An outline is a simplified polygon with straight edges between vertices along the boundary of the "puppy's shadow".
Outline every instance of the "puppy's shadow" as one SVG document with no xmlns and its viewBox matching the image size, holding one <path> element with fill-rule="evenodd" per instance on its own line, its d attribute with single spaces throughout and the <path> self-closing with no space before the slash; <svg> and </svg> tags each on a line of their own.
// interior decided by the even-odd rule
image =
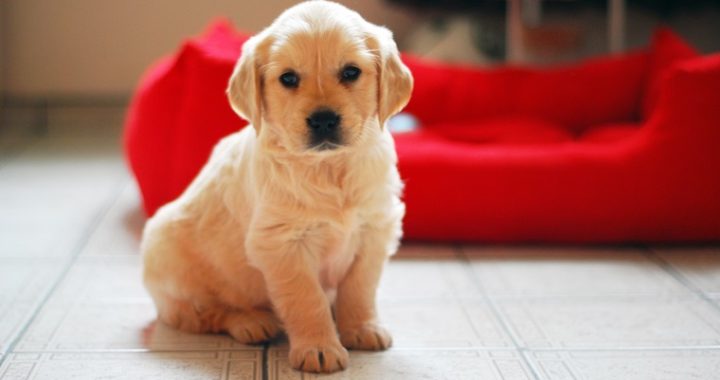
<svg viewBox="0 0 720 380">
<path fill-rule="evenodd" d="M 139 249 L 140 241 L 142 237 L 142 233 L 144 226 L 148 219 L 141 205 L 141 200 L 138 199 L 132 203 L 131 207 L 124 209 L 122 216 L 122 224 L 126 232 L 132 240 L 133 246 L 137 248 L 135 253 L 139 254 Z"/>
<path fill-rule="evenodd" d="M 140 330 L 140 339 L 143 347 L 148 350 L 147 354 L 156 365 L 173 368 L 182 368 L 184 372 L 189 371 L 195 374 L 197 378 L 217 378 L 224 368 L 230 368 L 240 372 L 237 378 L 248 379 L 263 379 L 263 357 L 269 343 L 250 346 L 240 344 L 225 334 L 195 334 L 185 333 L 174 329 L 154 319 Z"/>
<path fill-rule="evenodd" d="M 212 346 L 243 349 L 262 348 L 271 346 L 280 347 L 287 347 L 289 343 L 286 333 L 282 332 L 277 336 L 271 340 L 253 345 L 244 345 L 234 340 L 230 335 L 223 333 L 214 334 L 210 333 L 196 334 L 183 332 L 166 325 L 156 319 L 147 323 L 142 329 L 140 339 L 143 347 L 153 351 L 171 351 L 176 349 L 189 350 L 194 347 L 201 348 Z"/>
</svg>

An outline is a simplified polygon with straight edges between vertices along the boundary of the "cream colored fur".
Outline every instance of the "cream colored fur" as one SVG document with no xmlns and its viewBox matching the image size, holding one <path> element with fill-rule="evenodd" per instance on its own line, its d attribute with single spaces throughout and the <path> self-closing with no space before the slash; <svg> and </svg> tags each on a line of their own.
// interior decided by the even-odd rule
<svg viewBox="0 0 720 380">
<path fill-rule="evenodd" d="M 141 248 L 145 259 L 144 281 L 158 309 L 158 320 L 187 332 L 227 332 L 243 344 L 269 340 L 284 330 L 290 339 L 290 364 L 305 371 L 330 372 L 345 368 L 349 357 L 345 348 L 379 350 L 391 346 L 391 335 L 378 324 L 374 297 L 384 261 L 398 249 L 404 206 L 399 197 L 402 186 L 396 167 L 396 157 L 392 137 L 384 125 L 388 117 L 400 110 L 408 101 L 412 86 L 411 74 L 400 61 L 390 31 L 364 21 L 357 13 L 332 2 L 310 1 L 286 10 L 273 24 L 247 42 L 228 86 L 228 97 L 233 108 L 254 125 L 220 140 L 203 170 L 179 198 L 161 208 L 146 224 Z M 318 107 L 331 108 L 342 116 L 343 147 L 321 151 L 307 147 L 308 129 L 305 120 Z M 338 72 L 347 64 L 357 65 L 363 72 L 355 84 L 339 83 Z M 277 78 L 290 68 L 301 77 L 298 89 L 284 88 Z"/>
</svg>

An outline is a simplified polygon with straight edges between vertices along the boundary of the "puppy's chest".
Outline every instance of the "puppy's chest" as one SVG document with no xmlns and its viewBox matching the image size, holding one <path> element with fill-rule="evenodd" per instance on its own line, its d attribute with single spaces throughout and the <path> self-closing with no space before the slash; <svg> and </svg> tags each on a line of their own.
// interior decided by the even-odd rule
<svg viewBox="0 0 720 380">
<path fill-rule="evenodd" d="M 312 204 L 307 206 L 315 220 L 323 221 L 315 225 L 315 231 L 307 235 L 312 237 L 312 241 L 319 243 L 317 253 L 319 260 L 319 275 L 321 283 L 332 300 L 334 291 L 345 276 L 352 263 L 360 247 L 364 233 L 373 221 L 373 216 L 383 212 L 383 207 L 388 204 L 388 200 L 393 196 L 384 185 L 384 179 L 371 181 L 364 177 L 345 175 L 342 181 L 330 181 L 329 186 L 323 187 L 323 191 L 319 192 L 322 196 L 313 199 Z"/>
<path fill-rule="evenodd" d="M 323 287 L 327 291 L 331 291 L 337 287 L 344 277 L 353 261 L 359 248 L 362 237 L 363 225 L 366 223 L 361 212 L 354 212 L 350 215 L 346 215 L 344 224 L 331 227 L 327 226 L 325 233 L 327 240 L 325 249 L 320 254 L 320 280 Z"/>
</svg>

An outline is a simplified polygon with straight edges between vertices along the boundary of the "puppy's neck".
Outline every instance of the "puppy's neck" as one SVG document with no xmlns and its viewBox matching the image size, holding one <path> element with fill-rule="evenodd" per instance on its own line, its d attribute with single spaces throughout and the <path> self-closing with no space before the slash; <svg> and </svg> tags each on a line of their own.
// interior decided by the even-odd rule
<svg viewBox="0 0 720 380">
<path fill-rule="evenodd" d="M 349 203 L 362 203 L 361 199 L 353 199 L 353 194 L 370 194 L 382 190 L 397 162 L 392 139 L 389 133 L 381 132 L 353 146 L 344 147 L 330 152 L 305 152 L 295 153 L 279 147 L 267 147 L 268 140 L 260 143 L 260 149 L 256 149 L 256 172 L 261 180 L 261 188 L 267 191 L 285 193 L 286 198 L 295 199 L 297 203 L 335 205 L 342 208 Z"/>
</svg>

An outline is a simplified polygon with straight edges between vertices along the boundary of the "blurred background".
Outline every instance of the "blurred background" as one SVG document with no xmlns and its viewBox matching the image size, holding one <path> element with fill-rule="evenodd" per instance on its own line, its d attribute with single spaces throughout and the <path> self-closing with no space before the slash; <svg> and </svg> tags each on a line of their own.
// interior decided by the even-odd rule
<svg viewBox="0 0 720 380">
<path fill-rule="evenodd" d="M 254 32 L 269 24 L 280 12 L 297 1 L 273 0 L 258 2 L 235 0 L 216 0 L 204 2 L 184 0 L 125 1 L 91 0 L 2 0 L 0 6 L 0 89 L 5 110 L 3 117 L 5 128 L 45 124 L 53 107 L 91 105 L 111 107 L 125 104 L 144 70 L 155 60 L 174 51 L 185 38 L 200 33 L 209 22 L 218 17 L 229 18 L 238 29 Z M 668 24 L 702 51 L 707 52 L 720 49 L 720 1 L 716 0 L 607 0 L 547 1 L 535 0 L 488 1 L 476 0 L 345 0 L 340 2 L 354 8 L 370 21 L 387 26 L 394 31 L 401 49 L 441 60 L 492 64 L 508 61 L 516 63 L 545 64 L 574 60 L 590 55 L 623 50 L 647 44 L 652 29 L 660 23 Z"/>
</svg>

